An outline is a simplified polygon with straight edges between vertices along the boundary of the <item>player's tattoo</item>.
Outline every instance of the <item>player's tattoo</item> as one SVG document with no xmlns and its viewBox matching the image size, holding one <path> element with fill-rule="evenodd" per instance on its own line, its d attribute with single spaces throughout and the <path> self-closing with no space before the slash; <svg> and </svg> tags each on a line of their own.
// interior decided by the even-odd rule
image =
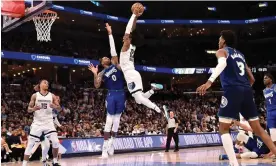
<svg viewBox="0 0 276 166">
<path fill-rule="evenodd" d="M 33 94 L 31 97 L 31 99 L 28 106 L 28 110 L 26 111 L 31 112 L 36 111 L 34 109 L 36 97 L 36 94 Z"/>
<path fill-rule="evenodd" d="M 101 85 L 103 74 L 104 72 L 103 71 L 98 74 L 99 75 L 94 74 L 94 86 L 97 88 L 99 88 Z"/>
</svg>

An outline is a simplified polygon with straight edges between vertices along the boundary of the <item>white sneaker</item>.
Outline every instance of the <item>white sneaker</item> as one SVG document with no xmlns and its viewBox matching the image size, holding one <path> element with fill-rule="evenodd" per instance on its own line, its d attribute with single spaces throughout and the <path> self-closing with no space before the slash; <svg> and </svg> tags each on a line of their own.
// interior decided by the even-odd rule
<svg viewBox="0 0 276 166">
<path fill-rule="evenodd" d="M 112 155 L 110 156 L 114 155 L 114 149 L 113 145 L 111 145 L 108 150 L 108 155 Z"/>
<path fill-rule="evenodd" d="M 153 90 L 162 90 L 163 89 L 163 85 L 162 84 L 152 83 L 151 86 Z"/>
<path fill-rule="evenodd" d="M 108 154 L 107 151 L 103 151 L 102 154 L 102 158 L 108 158 Z"/>
</svg>

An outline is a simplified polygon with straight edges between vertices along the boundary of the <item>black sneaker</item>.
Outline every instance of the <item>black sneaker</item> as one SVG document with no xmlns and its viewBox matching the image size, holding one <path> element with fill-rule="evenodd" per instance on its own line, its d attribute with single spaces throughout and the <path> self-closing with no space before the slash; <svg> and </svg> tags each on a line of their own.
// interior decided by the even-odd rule
<svg viewBox="0 0 276 166">
<path fill-rule="evenodd" d="M 174 152 L 178 152 L 180 150 L 176 149 L 175 148 Z"/>
<path fill-rule="evenodd" d="M 58 163 L 53 163 L 52 162 L 53 166 L 62 166 Z"/>
<path fill-rule="evenodd" d="M 170 152 L 167 150 L 165 150 L 165 152 Z"/>
<path fill-rule="evenodd" d="M 46 162 L 48 161 L 41 161 L 43 162 L 43 166 L 49 166 L 51 165 Z"/>
</svg>

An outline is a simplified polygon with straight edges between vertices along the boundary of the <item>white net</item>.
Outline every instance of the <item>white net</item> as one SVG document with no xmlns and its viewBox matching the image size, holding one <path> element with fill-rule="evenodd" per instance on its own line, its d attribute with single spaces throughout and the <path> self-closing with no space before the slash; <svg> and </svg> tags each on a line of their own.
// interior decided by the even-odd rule
<svg viewBox="0 0 276 166">
<path fill-rule="evenodd" d="M 46 11 L 42 13 L 41 13 L 36 16 L 33 17 L 33 20 L 36 27 L 37 35 L 37 41 L 44 41 L 46 42 L 51 41 L 50 30 L 51 32 L 51 27 L 53 23 L 56 19 L 57 17 L 57 13 L 55 12 L 50 11 Z"/>
</svg>

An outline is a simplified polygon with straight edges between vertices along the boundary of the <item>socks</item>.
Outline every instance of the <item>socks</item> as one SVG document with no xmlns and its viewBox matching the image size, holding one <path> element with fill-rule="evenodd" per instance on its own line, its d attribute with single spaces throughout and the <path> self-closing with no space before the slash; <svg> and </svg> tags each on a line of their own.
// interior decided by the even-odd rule
<svg viewBox="0 0 276 166">
<path fill-rule="evenodd" d="M 229 159 L 230 165 L 237 166 L 239 166 L 234 150 L 233 142 L 231 137 L 229 133 L 225 133 L 227 134 L 223 134 L 221 135 L 221 139 L 223 144 L 224 150 L 225 150 L 227 155 Z"/>
<path fill-rule="evenodd" d="M 22 166 L 27 166 L 27 161 L 25 160 L 23 160 Z"/>
</svg>

